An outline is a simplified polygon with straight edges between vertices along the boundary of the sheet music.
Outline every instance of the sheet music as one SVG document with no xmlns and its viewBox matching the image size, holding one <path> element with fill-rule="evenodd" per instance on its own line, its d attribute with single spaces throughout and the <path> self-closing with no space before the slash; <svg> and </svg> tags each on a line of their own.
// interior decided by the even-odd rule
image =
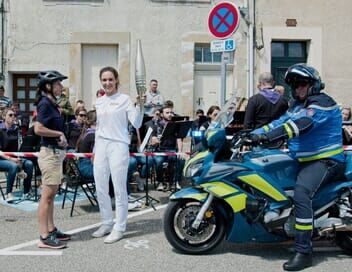
<svg viewBox="0 0 352 272">
<path fill-rule="evenodd" d="M 149 141 L 151 135 L 153 131 L 154 130 L 150 127 L 149 127 L 143 140 L 139 148 L 138 147 L 138 152 L 144 152 L 146 146 Z"/>
</svg>

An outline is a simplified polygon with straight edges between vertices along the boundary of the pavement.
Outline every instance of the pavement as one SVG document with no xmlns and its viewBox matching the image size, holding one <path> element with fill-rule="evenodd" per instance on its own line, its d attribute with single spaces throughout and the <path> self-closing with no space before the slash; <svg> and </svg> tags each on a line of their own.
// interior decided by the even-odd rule
<svg viewBox="0 0 352 272">
<path fill-rule="evenodd" d="M 200 256 L 183 255 L 175 251 L 167 241 L 163 233 L 162 224 L 162 218 L 168 199 L 168 193 L 164 192 L 151 191 L 150 195 L 162 201 L 155 205 L 156 211 L 148 206 L 129 212 L 127 231 L 124 239 L 116 243 L 107 245 L 103 243 L 104 238 L 92 238 L 91 234 L 98 227 L 100 219 L 98 209 L 90 206 L 89 201 L 77 203 L 73 217 L 69 217 L 70 203 L 63 210 L 58 206 L 55 211 L 55 220 L 58 227 L 62 230 L 73 234 L 73 238 L 65 250 L 56 250 L 38 249 L 36 245 L 38 237 L 38 233 L 36 212 L 26 212 L 7 206 L 0 205 L 0 272 L 25 271 L 83 271 L 87 272 L 102 271 L 165 271 L 169 272 L 194 271 L 282 271 L 282 265 L 291 255 L 291 243 L 264 244 L 235 244 L 224 242 L 214 251 L 209 254 Z M 315 243 L 314 266 L 304 271 L 352 271 L 352 258 L 346 255 L 338 248 L 328 242 Z"/>
</svg>

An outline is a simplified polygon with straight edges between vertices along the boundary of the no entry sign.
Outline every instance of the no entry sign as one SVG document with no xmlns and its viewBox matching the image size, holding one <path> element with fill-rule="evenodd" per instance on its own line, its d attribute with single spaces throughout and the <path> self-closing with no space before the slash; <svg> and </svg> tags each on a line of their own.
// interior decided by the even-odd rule
<svg viewBox="0 0 352 272">
<path fill-rule="evenodd" d="M 238 27 L 239 23 L 240 14 L 238 9 L 233 3 L 227 2 L 221 2 L 214 7 L 209 14 L 208 21 L 208 27 L 211 33 L 217 38 L 224 39 L 228 37 L 234 33 Z"/>
</svg>

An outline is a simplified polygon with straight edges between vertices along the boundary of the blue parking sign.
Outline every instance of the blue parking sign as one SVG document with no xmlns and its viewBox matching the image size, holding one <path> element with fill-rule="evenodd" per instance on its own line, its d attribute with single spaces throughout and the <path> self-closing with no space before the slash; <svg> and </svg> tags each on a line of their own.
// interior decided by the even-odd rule
<svg viewBox="0 0 352 272">
<path fill-rule="evenodd" d="M 230 39 L 229 39 L 225 41 L 225 49 L 226 51 L 230 51 L 234 50 L 234 40 Z"/>
</svg>

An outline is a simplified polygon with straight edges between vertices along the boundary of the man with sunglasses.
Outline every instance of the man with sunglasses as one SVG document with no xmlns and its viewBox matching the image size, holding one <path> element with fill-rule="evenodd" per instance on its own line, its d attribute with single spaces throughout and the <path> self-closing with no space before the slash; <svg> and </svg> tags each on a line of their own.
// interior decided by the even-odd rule
<svg viewBox="0 0 352 272">
<path fill-rule="evenodd" d="M 284 139 L 288 140 L 288 147 L 294 159 L 298 160 L 299 168 L 294 189 L 295 225 L 295 255 L 283 265 L 284 270 L 297 271 L 312 266 L 312 244 L 311 240 L 314 218 L 312 200 L 319 188 L 328 183 L 341 180 L 344 173 L 344 155 L 342 145 L 342 133 L 341 129 L 342 123 L 341 112 L 336 102 L 329 95 L 320 92 L 324 87 L 317 70 L 305 64 L 296 64 L 288 68 L 285 77 L 285 81 L 291 88 L 294 101 L 286 113 L 278 119 L 265 126 L 254 131 L 251 138 L 253 144 L 263 142 L 272 142 Z"/>
<path fill-rule="evenodd" d="M 82 131 L 82 129 L 85 123 L 87 115 L 87 112 L 85 108 L 77 108 L 75 111 L 75 119 L 71 120 L 69 124 L 68 125 L 67 131 L 68 147 L 70 149 L 76 149 L 76 144 L 79 137 Z"/>
</svg>

